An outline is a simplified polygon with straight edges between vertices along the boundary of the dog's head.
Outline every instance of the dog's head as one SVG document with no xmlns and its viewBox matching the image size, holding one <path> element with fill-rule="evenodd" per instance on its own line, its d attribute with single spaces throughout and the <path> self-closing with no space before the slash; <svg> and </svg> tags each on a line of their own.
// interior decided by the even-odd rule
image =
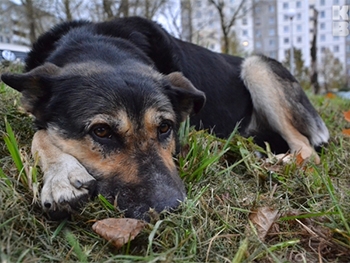
<svg viewBox="0 0 350 263">
<path fill-rule="evenodd" d="M 2 75 L 2 80 L 11 87 L 21 92 L 23 96 L 23 106 L 36 117 L 38 126 L 47 130 L 53 143 L 63 151 L 75 157 L 98 181 L 97 192 L 111 199 L 115 198 L 120 209 L 125 210 L 128 217 L 143 218 L 145 213 L 151 208 L 160 211 L 167 208 L 175 208 L 185 197 L 184 185 L 179 176 L 173 158 L 178 146 L 177 137 L 178 126 L 188 115 L 200 111 L 205 101 L 205 95 L 194 87 L 181 73 L 176 72 L 163 76 L 149 65 L 125 62 L 122 66 L 114 67 L 96 62 L 90 63 L 70 64 L 64 67 L 58 67 L 51 63 L 47 63 L 27 73 Z"/>
</svg>

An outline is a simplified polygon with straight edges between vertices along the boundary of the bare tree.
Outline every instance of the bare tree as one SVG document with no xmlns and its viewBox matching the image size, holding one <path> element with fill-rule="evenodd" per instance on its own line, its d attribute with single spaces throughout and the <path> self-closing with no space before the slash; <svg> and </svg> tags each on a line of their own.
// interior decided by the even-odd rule
<svg viewBox="0 0 350 263">
<path fill-rule="evenodd" d="M 323 80 L 323 84 L 324 88 L 327 92 L 340 89 L 345 85 L 345 75 L 344 73 L 342 64 L 339 59 L 334 57 L 333 53 L 331 52 L 329 48 L 326 48 L 323 52 L 321 59 L 321 62 L 319 68 L 319 72 Z M 331 65 L 333 66 L 328 66 Z"/>
<path fill-rule="evenodd" d="M 36 30 L 36 18 L 34 10 L 34 5 L 32 0 L 21 0 L 21 2 L 25 9 L 25 15 L 27 20 L 29 31 L 29 38 L 31 43 L 34 43 L 37 37 Z"/>
<path fill-rule="evenodd" d="M 318 12 L 314 7 L 312 8 L 314 13 L 313 18 L 313 36 L 310 50 L 311 62 L 311 73 L 310 77 L 311 87 L 316 95 L 320 92 L 320 86 L 318 80 L 317 60 L 317 36 L 318 16 Z"/>
<path fill-rule="evenodd" d="M 180 7 L 182 11 L 181 17 L 181 21 L 182 27 L 183 27 L 181 32 L 180 37 L 184 40 L 192 42 L 193 30 L 193 23 L 192 14 L 193 9 L 192 0 L 181 0 L 180 5 Z"/>
<path fill-rule="evenodd" d="M 118 15 L 116 16 L 121 17 L 119 16 L 128 17 L 129 15 L 129 11 L 130 7 L 129 0 L 121 0 L 118 11 Z"/>
<path fill-rule="evenodd" d="M 152 19 L 155 15 L 160 9 L 167 1 L 165 0 L 145 0 L 145 12 L 144 16 L 149 19 Z"/>
<path fill-rule="evenodd" d="M 84 0 L 55 0 L 55 10 L 53 11 L 59 18 L 59 20 L 64 21 L 71 21 L 74 19 L 79 19 L 81 18 L 79 14 L 83 11 L 84 7 Z M 52 11 L 53 10 L 48 10 L 48 12 L 52 12 Z"/>
<path fill-rule="evenodd" d="M 227 7 L 227 4 L 225 0 L 208 0 L 210 4 L 211 4 L 215 7 L 218 12 L 219 16 L 221 29 L 223 37 L 223 46 L 222 51 L 225 53 L 229 53 L 230 47 L 230 36 L 231 30 L 235 23 L 237 19 L 239 19 L 246 15 L 246 14 L 252 7 L 251 5 L 249 8 L 244 4 L 248 1 L 242 0 L 240 0 L 240 1 L 236 6 L 234 13 L 229 18 L 225 12 Z"/>
<path fill-rule="evenodd" d="M 103 0 L 102 3 L 103 8 L 104 12 L 107 16 L 108 21 L 109 20 L 113 19 L 115 15 L 114 14 L 113 10 L 112 9 L 113 1 L 111 0 Z"/>
</svg>

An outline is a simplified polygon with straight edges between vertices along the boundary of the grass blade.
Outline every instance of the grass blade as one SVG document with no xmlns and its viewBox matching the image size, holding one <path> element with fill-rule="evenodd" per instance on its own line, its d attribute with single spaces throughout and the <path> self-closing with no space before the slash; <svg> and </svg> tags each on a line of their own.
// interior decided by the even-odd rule
<svg viewBox="0 0 350 263">
<path fill-rule="evenodd" d="M 25 172 L 23 163 L 21 157 L 17 141 L 15 137 L 15 135 L 10 124 L 8 123 L 6 119 L 5 120 L 5 125 L 6 133 L 4 136 L 4 140 L 8 150 L 22 179 L 27 183 L 27 180 Z M 21 176 L 22 174 L 25 176 Z"/>
</svg>

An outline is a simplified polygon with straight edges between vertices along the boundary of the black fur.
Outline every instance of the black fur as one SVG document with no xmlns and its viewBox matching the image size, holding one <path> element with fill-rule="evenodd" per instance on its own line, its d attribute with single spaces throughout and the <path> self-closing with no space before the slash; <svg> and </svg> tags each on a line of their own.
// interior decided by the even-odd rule
<svg viewBox="0 0 350 263">
<path fill-rule="evenodd" d="M 218 137 L 227 137 L 234 129 L 236 125 L 240 122 L 240 130 L 244 130 L 249 123 L 252 110 L 250 95 L 239 76 L 242 58 L 212 52 L 204 48 L 177 39 L 171 36 L 156 23 L 137 17 L 118 19 L 113 21 L 94 24 L 86 22 L 70 22 L 55 27 L 47 33 L 40 37 L 29 54 L 26 62 L 28 71 L 36 67 L 45 61 L 52 62 L 59 66 L 68 62 L 81 61 L 86 54 L 71 56 L 61 54 L 60 50 L 67 52 L 71 45 L 69 41 L 79 41 L 79 33 L 86 42 L 87 36 L 94 35 L 101 42 L 111 42 L 118 41 L 118 47 L 123 40 L 127 40 L 129 44 L 134 44 L 131 50 L 139 50 L 141 54 L 146 55 L 160 72 L 164 74 L 179 71 L 192 82 L 195 87 L 205 92 L 209 99 L 200 113 L 191 119 L 191 123 L 198 128 L 213 130 Z M 97 42 L 89 45 L 84 44 L 84 51 L 91 55 L 96 52 L 96 59 L 108 59 L 115 54 L 101 52 L 102 48 Z M 49 48 L 45 48 L 45 52 L 42 52 L 41 46 L 52 47 L 51 54 Z M 288 148 L 283 147 L 279 152 L 285 152 Z M 79 32 L 73 33 L 78 26 Z M 66 35 L 69 30 L 73 31 Z"/>
<path fill-rule="evenodd" d="M 271 78 L 278 84 L 273 88 L 260 85 L 257 89 L 251 88 L 256 94 L 268 94 L 269 98 L 261 101 L 259 95 L 251 96 L 240 75 L 244 70 L 242 58 L 216 53 L 196 45 L 182 41 L 171 36 L 156 23 L 139 17 L 130 17 L 99 23 L 93 23 L 86 21 L 77 21 L 60 24 L 41 36 L 34 45 L 26 60 L 26 74 L 2 75 L 2 81 L 23 93 L 25 108 L 35 116 L 37 128 L 58 131 L 59 137 L 76 142 L 93 142 L 88 150 L 92 158 L 81 155 L 81 163 L 97 182 L 96 191 L 111 199 L 117 196 L 118 206 L 126 211 L 127 216 L 142 218 L 151 206 L 159 212 L 165 208 L 176 207 L 179 200 L 183 200 L 185 196 L 184 186 L 178 175 L 171 157 L 178 145 L 177 132 L 180 122 L 191 113 L 191 122 L 198 129 L 208 129 L 220 137 L 228 137 L 238 124 L 239 130 L 244 136 L 254 136 L 256 143 L 263 146 L 268 142 L 275 153 L 287 152 L 289 148 L 288 143 L 281 137 L 281 130 L 274 129 L 267 120 L 269 114 L 257 113 L 254 107 L 261 102 L 264 111 L 266 103 L 278 101 L 297 105 L 282 105 L 280 116 L 290 118 L 297 130 L 310 140 L 318 126 L 323 130 L 324 134 L 313 146 L 327 136 L 326 128 L 302 90 L 298 84 L 293 76 L 275 60 L 261 56 L 258 61 L 264 61 L 263 66 L 272 71 Z M 156 109 L 158 113 L 167 112 L 157 124 L 157 129 L 166 121 L 172 129 L 170 133 L 145 136 L 145 112 L 150 109 Z M 107 137 L 96 137 L 90 123 L 92 119 L 101 114 L 111 117 L 114 121 L 107 122 L 113 132 Z M 120 134 L 116 112 L 125 112 L 133 126 L 131 135 Z M 111 169 L 98 166 L 94 161 L 108 163 L 111 159 L 113 164 Z M 118 166 L 123 164 L 137 167 L 131 174 L 125 167 Z M 64 200 L 73 207 L 77 200 Z M 165 160 L 161 155 L 162 149 L 167 149 Z M 273 98 L 273 94 L 283 94 L 278 98 Z M 314 118 L 314 124 L 308 125 L 309 120 Z M 64 216 L 68 209 L 61 207 Z M 258 118 L 254 124 L 253 112 Z M 120 163 L 114 161 L 122 155 Z M 49 208 L 54 205 L 43 202 Z M 280 109 L 272 108 L 273 114 Z M 171 147 L 173 141 L 177 146 Z M 296 111 L 292 112 L 294 106 Z"/>
</svg>

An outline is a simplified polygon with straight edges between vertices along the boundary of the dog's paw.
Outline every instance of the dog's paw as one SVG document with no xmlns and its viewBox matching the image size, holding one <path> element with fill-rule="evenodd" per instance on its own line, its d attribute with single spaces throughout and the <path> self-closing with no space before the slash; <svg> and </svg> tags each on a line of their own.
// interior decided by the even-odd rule
<svg viewBox="0 0 350 263">
<path fill-rule="evenodd" d="M 72 156 L 64 153 L 60 158 L 53 163 L 50 164 L 44 172 L 44 183 L 41 194 L 41 202 L 44 210 L 49 214 L 52 219 L 61 219 L 69 216 L 71 212 L 78 209 L 83 203 L 87 202 L 94 193 L 96 185 L 96 181 L 78 161 Z"/>
</svg>

